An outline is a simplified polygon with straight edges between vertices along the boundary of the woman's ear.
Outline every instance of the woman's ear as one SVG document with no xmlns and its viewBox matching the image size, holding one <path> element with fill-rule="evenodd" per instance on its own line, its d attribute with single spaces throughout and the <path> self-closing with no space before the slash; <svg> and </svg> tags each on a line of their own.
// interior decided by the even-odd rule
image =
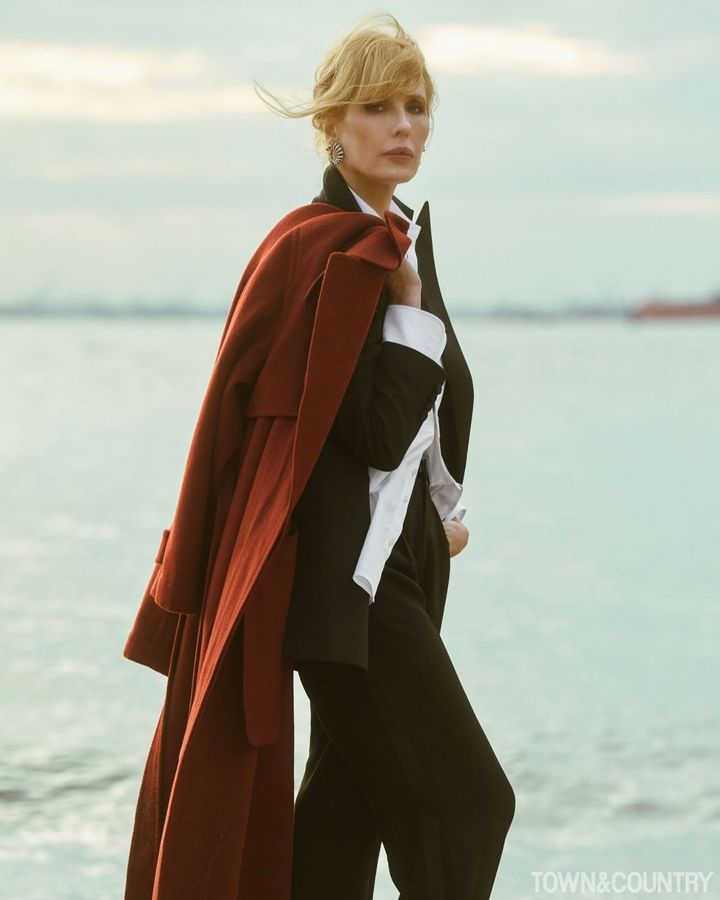
<svg viewBox="0 0 720 900">
<path fill-rule="evenodd" d="M 336 128 L 337 122 L 334 118 L 330 117 L 324 120 L 323 131 L 326 143 L 337 140 Z"/>
</svg>

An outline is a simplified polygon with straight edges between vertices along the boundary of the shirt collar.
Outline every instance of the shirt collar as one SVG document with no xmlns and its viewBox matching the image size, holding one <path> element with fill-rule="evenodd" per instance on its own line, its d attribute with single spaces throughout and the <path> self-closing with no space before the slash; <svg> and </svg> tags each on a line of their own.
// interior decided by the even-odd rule
<svg viewBox="0 0 720 900">
<path fill-rule="evenodd" d="M 414 222 L 404 213 L 393 199 L 391 199 L 389 209 L 399 215 L 409 223 L 407 234 L 414 243 L 421 230 L 421 226 Z M 349 188 L 363 212 L 380 217 L 376 210 L 372 207 L 348 185 Z"/>
</svg>

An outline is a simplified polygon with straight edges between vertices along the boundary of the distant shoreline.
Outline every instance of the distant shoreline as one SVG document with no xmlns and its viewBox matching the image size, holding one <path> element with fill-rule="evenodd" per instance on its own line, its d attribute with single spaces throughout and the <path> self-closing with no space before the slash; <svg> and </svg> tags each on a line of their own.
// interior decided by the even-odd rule
<svg viewBox="0 0 720 900">
<path fill-rule="evenodd" d="M 475 308 L 466 306 L 448 307 L 453 319 L 493 319 L 521 321 L 624 319 L 632 321 L 670 319 L 674 321 L 719 320 L 717 302 L 707 304 L 658 303 L 626 305 L 581 305 L 558 308 L 530 308 L 526 306 L 514 306 Z M 51 306 L 46 302 L 22 301 L 24 302 L 0 304 L 0 318 L 54 319 L 71 318 L 126 319 L 226 319 L 230 307 L 222 308 L 183 305 L 179 302 L 156 304 L 99 305 L 92 303 L 59 303 Z"/>
<path fill-rule="evenodd" d="M 0 305 L 0 318 L 61 318 L 80 317 L 110 319 L 125 318 L 226 318 L 230 307 L 224 308 L 179 306 L 178 304 L 105 306 L 77 304 L 64 304 L 51 307 L 45 304 L 34 305 L 26 303 Z M 532 319 L 601 318 L 626 318 L 631 317 L 634 307 L 573 307 L 561 309 L 533 309 L 525 307 L 515 307 L 470 309 L 466 307 L 449 307 L 452 318 L 495 318 L 527 320 Z"/>
</svg>

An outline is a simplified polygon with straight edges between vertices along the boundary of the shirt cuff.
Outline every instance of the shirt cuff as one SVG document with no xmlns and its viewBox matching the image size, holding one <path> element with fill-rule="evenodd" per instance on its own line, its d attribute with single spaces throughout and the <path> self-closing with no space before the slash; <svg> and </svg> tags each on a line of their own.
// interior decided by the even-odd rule
<svg viewBox="0 0 720 900">
<path fill-rule="evenodd" d="M 447 521 L 456 518 L 461 522 L 467 510 L 463 503 L 460 500 L 457 505 L 444 517 L 443 516 L 443 521 Z"/>
<path fill-rule="evenodd" d="M 446 343 L 446 332 L 443 320 L 434 314 L 416 307 L 400 304 L 389 304 L 386 309 L 382 335 L 383 341 L 390 341 L 411 347 L 439 363 Z"/>
</svg>

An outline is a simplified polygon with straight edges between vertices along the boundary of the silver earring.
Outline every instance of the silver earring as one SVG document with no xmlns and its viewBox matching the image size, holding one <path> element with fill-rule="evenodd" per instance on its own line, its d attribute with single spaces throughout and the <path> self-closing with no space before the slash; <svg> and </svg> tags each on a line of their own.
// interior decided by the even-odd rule
<svg viewBox="0 0 720 900">
<path fill-rule="evenodd" d="M 336 141 L 332 140 L 328 142 L 326 147 L 329 157 L 329 161 L 334 165 L 340 164 L 344 157 L 344 150 L 341 144 Z"/>
</svg>

